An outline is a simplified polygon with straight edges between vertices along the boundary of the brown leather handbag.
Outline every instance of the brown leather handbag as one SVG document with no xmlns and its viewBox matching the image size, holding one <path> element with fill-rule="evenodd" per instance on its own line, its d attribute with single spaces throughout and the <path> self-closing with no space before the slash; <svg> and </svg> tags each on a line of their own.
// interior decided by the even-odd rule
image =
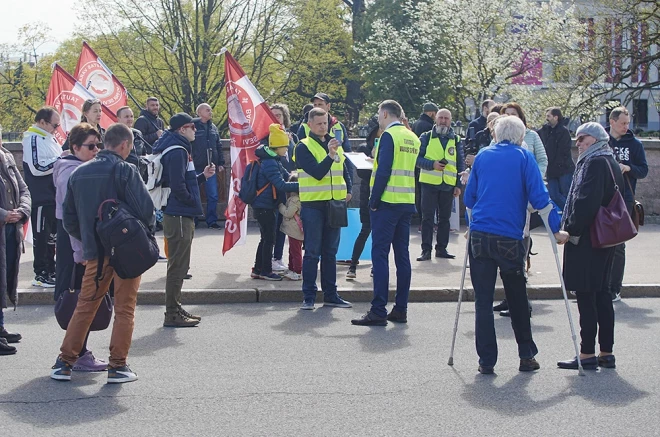
<svg viewBox="0 0 660 437">
<path fill-rule="evenodd" d="M 625 202 L 621 194 L 614 175 L 610 162 L 608 160 L 608 165 L 615 187 L 615 192 L 607 207 L 601 206 L 591 227 L 590 232 L 592 247 L 596 249 L 607 248 L 621 244 L 635 237 L 638 232 L 627 210 Z"/>
</svg>

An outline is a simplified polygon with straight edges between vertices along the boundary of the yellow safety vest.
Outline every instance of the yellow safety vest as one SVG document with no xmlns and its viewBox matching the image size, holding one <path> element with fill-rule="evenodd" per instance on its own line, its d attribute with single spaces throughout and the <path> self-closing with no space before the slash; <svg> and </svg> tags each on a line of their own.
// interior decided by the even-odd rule
<svg viewBox="0 0 660 437">
<path fill-rule="evenodd" d="M 299 194 L 301 202 L 315 201 L 336 200 L 345 200 L 347 195 L 347 186 L 344 177 L 344 164 L 345 158 L 343 150 L 340 146 L 336 152 L 340 158 L 340 162 L 333 162 L 329 172 L 320 180 L 319 180 L 308 174 L 302 169 L 298 169 L 299 187 Z M 328 153 L 318 142 L 310 137 L 305 137 L 297 147 L 301 147 L 300 144 L 304 144 L 319 163 L 325 159 Z"/>
<path fill-rule="evenodd" d="M 420 169 L 419 182 L 434 185 L 441 185 L 443 182 L 454 187 L 457 181 L 457 141 L 458 137 L 449 139 L 446 148 L 443 148 L 439 137 L 433 137 L 431 133 L 429 141 L 426 151 L 425 158 L 434 161 L 439 161 L 446 158 L 447 162 L 444 171 L 430 170 Z"/>
<path fill-rule="evenodd" d="M 420 141 L 415 134 L 402 125 L 393 125 L 385 131 L 391 135 L 394 143 L 394 156 L 391 174 L 386 187 L 381 197 L 382 201 L 394 204 L 415 204 L 415 169 L 416 163 L 420 149 Z M 378 166 L 379 147 L 376 154 L 370 185 L 373 189 L 373 187 Z"/>
</svg>

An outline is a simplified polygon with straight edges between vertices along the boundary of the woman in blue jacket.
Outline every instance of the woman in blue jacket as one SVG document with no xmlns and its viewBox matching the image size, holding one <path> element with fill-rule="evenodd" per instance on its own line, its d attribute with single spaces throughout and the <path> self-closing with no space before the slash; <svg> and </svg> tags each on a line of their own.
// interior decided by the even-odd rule
<svg viewBox="0 0 660 437">
<path fill-rule="evenodd" d="M 260 227 L 261 239 L 257 249 L 254 266 L 251 273 L 251 278 L 275 281 L 282 280 L 282 277 L 272 272 L 272 258 L 276 232 L 277 214 L 278 203 L 286 203 L 286 192 L 298 192 L 298 182 L 287 182 L 291 176 L 282 166 L 281 157 L 286 155 L 289 144 L 289 137 L 279 124 L 270 124 L 269 146 L 263 145 L 257 148 L 255 155 L 259 163 L 259 173 L 257 179 L 257 186 L 260 192 L 252 205 L 254 216 Z"/>
</svg>

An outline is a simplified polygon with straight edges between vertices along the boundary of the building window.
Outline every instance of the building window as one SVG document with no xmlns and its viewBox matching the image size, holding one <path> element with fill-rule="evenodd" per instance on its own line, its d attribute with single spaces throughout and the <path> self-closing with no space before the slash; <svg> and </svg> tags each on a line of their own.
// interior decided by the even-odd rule
<svg viewBox="0 0 660 437">
<path fill-rule="evenodd" d="M 648 99 L 634 99 L 633 102 L 633 122 L 634 128 L 638 128 L 645 129 L 648 127 Z"/>
</svg>

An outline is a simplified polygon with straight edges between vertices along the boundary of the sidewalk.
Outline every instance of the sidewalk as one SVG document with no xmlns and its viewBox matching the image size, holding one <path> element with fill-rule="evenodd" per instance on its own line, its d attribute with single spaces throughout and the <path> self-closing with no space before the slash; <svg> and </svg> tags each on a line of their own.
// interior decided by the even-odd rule
<svg viewBox="0 0 660 437">
<path fill-rule="evenodd" d="M 274 302 L 295 302 L 302 300 L 301 281 L 269 282 L 250 278 L 250 273 L 259 239 L 257 228 L 250 228 L 246 245 L 236 247 L 222 257 L 223 232 L 200 227 L 196 232 L 194 240 L 190 273 L 194 277 L 184 283 L 184 302 L 188 304 Z M 451 233 L 448 251 L 456 256 L 455 260 L 433 259 L 429 262 L 418 262 L 414 260 L 420 253 L 421 236 L 415 227 L 411 232 L 410 250 L 413 269 L 410 300 L 420 302 L 448 301 L 457 299 L 465 250 L 465 240 L 462 233 Z M 660 269 L 658 263 L 660 240 L 660 225 L 648 225 L 640 229 L 640 234 L 628 244 L 625 283 L 622 297 L 660 297 Z M 562 297 L 557 269 L 547 233 L 541 228 L 532 232 L 534 244 L 532 251 L 539 254 L 532 257 L 532 266 L 529 278 L 528 291 L 531 299 L 558 299 Z M 346 266 L 338 266 L 337 282 L 340 294 L 349 301 L 360 302 L 370 301 L 372 296 L 370 272 L 371 262 L 365 261 L 358 265 L 356 281 L 345 281 Z M 31 286 L 32 275 L 32 246 L 26 243 L 26 252 L 22 257 L 19 279 L 19 305 L 52 303 L 52 289 L 43 289 Z M 159 263 L 143 275 L 138 300 L 140 304 L 163 304 L 167 263 Z M 394 262 L 391 254 L 390 263 L 390 285 L 392 295 L 396 282 Z M 467 300 L 473 300 L 468 270 L 466 278 Z M 162 232 L 156 235 L 162 248 Z M 496 294 L 497 299 L 504 296 L 500 289 Z M 286 245 L 284 259 L 289 258 Z"/>
</svg>

